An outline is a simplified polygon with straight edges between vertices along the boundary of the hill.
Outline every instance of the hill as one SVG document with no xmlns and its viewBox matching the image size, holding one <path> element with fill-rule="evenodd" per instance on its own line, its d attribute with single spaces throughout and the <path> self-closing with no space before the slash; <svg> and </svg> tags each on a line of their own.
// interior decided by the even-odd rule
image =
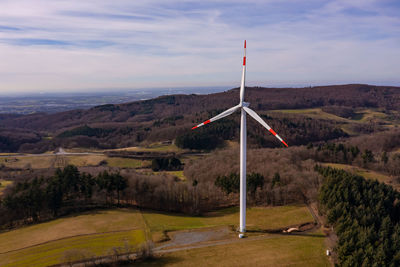
<svg viewBox="0 0 400 267">
<path fill-rule="evenodd" d="M 113 148 L 133 146 L 148 142 L 171 140 L 188 132 L 195 123 L 202 121 L 237 103 L 238 99 L 238 88 L 224 92 L 206 95 L 173 95 L 163 96 L 153 99 L 122 104 L 110 104 L 98 106 L 85 110 L 75 110 L 51 114 L 42 113 L 27 115 L 0 115 L 0 152 L 28 152 L 39 153 L 59 147 Z M 381 130 L 385 127 L 385 121 L 357 121 L 361 113 L 353 113 L 360 109 L 369 109 L 375 112 L 382 112 L 390 122 L 399 119 L 398 108 L 400 104 L 400 87 L 395 87 L 353 84 L 349 85 L 324 86 L 301 88 L 274 88 L 250 87 L 246 89 L 246 100 L 251 103 L 251 107 L 268 119 L 271 125 L 279 130 L 281 136 L 285 136 L 292 145 L 303 144 Z M 258 147 L 273 147 L 277 144 L 268 137 L 256 139 L 262 129 L 252 125 L 249 136 L 250 143 Z M 332 116 L 320 116 L 310 119 L 307 114 L 278 112 L 270 112 L 271 110 L 294 109 L 314 109 L 322 108 L 324 113 Z M 231 130 L 223 139 L 234 140 L 238 134 L 237 123 L 231 125 Z M 237 121 L 237 117 L 224 122 Z"/>
</svg>

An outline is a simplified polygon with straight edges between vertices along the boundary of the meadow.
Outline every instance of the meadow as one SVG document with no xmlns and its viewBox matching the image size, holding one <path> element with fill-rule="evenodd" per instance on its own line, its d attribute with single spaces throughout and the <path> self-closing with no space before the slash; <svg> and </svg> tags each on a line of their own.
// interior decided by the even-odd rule
<svg viewBox="0 0 400 267">
<path fill-rule="evenodd" d="M 319 232 L 314 234 L 300 235 L 265 235 L 261 240 L 247 239 L 238 241 L 227 244 L 197 248 L 188 250 L 182 250 L 166 254 L 162 257 L 153 261 L 138 264 L 138 266 L 240 266 L 331 266 L 327 256 L 325 254 L 324 235 Z"/>
<path fill-rule="evenodd" d="M 323 119 L 327 119 L 336 121 L 341 122 L 350 122 L 351 120 L 337 116 L 336 115 L 325 112 L 320 108 L 313 108 L 311 109 L 289 109 L 271 110 L 271 112 L 275 112 L 291 114 L 300 114 L 304 115 L 308 117 Z"/>
<path fill-rule="evenodd" d="M 390 179 L 390 176 L 374 171 L 351 165 L 334 163 L 327 163 L 322 165 L 327 166 L 329 166 L 333 168 L 345 170 L 345 171 L 349 171 L 357 175 L 363 176 L 364 178 L 369 179 L 377 180 L 384 183 L 389 183 Z"/>
<path fill-rule="evenodd" d="M 11 168 L 15 168 L 24 169 L 28 168 L 37 169 L 43 169 L 57 167 L 63 167 L 69 164 L 79 167 L 90 166 L 98 166 L 102 164 L 112 167 L 123 168 L 135 168 L 150 167 L 150 161 L 146 160 L 140 160 L 128 158 L 116 157 L 107 157 L 106 155 L 102 154 L 74 155 L 55 155 L 47 154 L 31 155 L 27 154 L 22 156 L 13 156 L 0 158 L 0 164 L 4 164 L 4 166 Z"/>
<path fill-rule="evenodd" d="M 136 210 L 120 209 L 116 210 L 101 210 L 58 219 L 52 221 L 24 227 L 6 232 L 0 233 L 0 266 L 30 266 L 34 263 L 35 266 L 46 266 L 63 262 L 68 254 L 74 253 L 78 252 L 86 256 L 100 256 L 110 254 L 113 248 L 138 245 L 146 240 L 145 233 L 145 226 L 140 212 Z"/>
<path fill-rule="evenodd" d="M 189 229 L 227 225 L 232 226 L 235 230 L 238 226 L 239 210 L 238 206 L 208 213 L 203 216 L 196 217 L 167 213 L 161 213 L 150 211 L 143 211 L 143 216 L 146 221 L 148 226 L 152 232 L 163 231 L 169 231 Z M 278 206 L 274 207 L 253 207 L 247 209 L 247 230 L 261 230 L 274 229 L 286 226 L 308 222 L 312 222 L 313 218 L 305 206 Z"/>
<path fill-rule="evenodd" d="M 135 247 L 147 240 L 156 237 L 163 232 L 211 228 L 216 226 L 237 227 L 238 219 L 238 208 L 229 208 L 199 216 L 187 216 L 176 214 L 151 211 L 141 211 L 133 209 L 101 210 L 57 219 L 52 221 L 24 227 L 6 232 L 0 233 L 0 266 L 45 266 L 78 259 L 112 254 L 115 248 Z M 248 209 L 248 229 L 272 229 L 301 224 L 307 222 L 312 222 L 313 219 L 306 206 L 283 206 L 279 207 L 254 207 Z M 299 246 L 303 250 L 311 250 L 306 253 L 293 250 L 291 257 L 287 261 L 301 257 L 314 259 L 323 249 L 323 237 L 316 238 L 312 236 L 308 237 L 300 236 L 291 237 L 271 235 L 269 239 L 245 242 L 255 249 L 253 253 L 259 253 L 270 246 L 276 250 L 281 250 L 280 246 L 290 249 Z M 153 264 L 161 264 L 166 260 L 178 257 L 184 264 L 191 256 L 191 251 L 173 253 L 166 257 L 160 256 Z M 198 253 L 211 253 L 210 257 L 217 256 L 214 252 L 220 250 L 232 251 L 242 243 L 230 243 L 225 246 L 218 246 L 212 249 L 202 248 Z M 298 239 L 304 239 L 307 245 L 302 247 Z M 195 257 L 195 262 L 202 263 L 201 257 Z M 215 263 L 221 260 L 215 257 Z M 318 247 L 317 251 L 312 247 Z"/>
<path fill-rule="evenodd" d="M 323 111 L 322 108 L 312 108 L 310 109 L 289 109 L 271 110 L 271 112 L 275 112 L 291 114 L 301 114 L 309 117 L 322 119 L 326 119 L 344 123 L 367 123 L 373 121 L 385 122 L 389 124 L 394 123 L 389 120 L 388 116 L 379 109 L 358 109 L 352 117 L 346 118 L 342 117 Z"/>
</svg>

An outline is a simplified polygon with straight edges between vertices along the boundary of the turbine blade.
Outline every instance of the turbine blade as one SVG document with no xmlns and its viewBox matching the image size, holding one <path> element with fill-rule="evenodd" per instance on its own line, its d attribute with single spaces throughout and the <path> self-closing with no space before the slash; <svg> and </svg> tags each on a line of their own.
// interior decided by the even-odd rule
<svg viewBox="0 0 400 267">
<path fill-rule="evenodd" d="M 267 124 L 258 114 L 249 108 L 247 107 L 243 107 L 246 112 L 263 126 L 268 130 L 279 140 L 287 147 L 288 147 L 287 143 Z"/>
<path fill-rule="evenodd" d="M 210 119 L 204 122 L 193 127 L 192 130 L 207 124 L 211 122 L 215 121 L 230 115 L 240 108 L 239 104 L 225 111 Z"/>
<path fill-rule="evenodd" d="M 245 81 L 246 64 L 246 41 L 245 39 L 244 46 L 244 51 L 243 62 L 242 77 L 240 91 L 240 102 L 242 103 L 244 100 Z"/>
</svg>

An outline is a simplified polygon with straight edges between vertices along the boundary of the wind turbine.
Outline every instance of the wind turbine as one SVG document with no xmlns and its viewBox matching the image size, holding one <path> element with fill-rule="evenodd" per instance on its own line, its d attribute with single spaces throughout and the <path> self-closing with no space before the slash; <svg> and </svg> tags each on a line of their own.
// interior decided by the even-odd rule
<svg viewBox="0 0 400 267">
<path fill-rule="evenodd" d="M 259 116 L 256 112 L 249 108 L 249 103 L 244 102 L 245 78 L 246 66 L 246 39 L 244 45 L 244 51 L 243 64 L 241 84 L 240 91 L 240 100 L 239 104 L 231 108 L 204 122 L 193 127 L 192 130 L 205 125 L 209 123 L 220 119 L 230 115 L 238 110 L 241 110 L 241 119 L 240 142 L 240 226 L 239 230 L 240 232 L 239 237 L 242 238 L 243 234 L 246 230 L 246 152 L 247 141 L 246 138 L 247 133 L 246 130 L 246 113 L 247 113 L 274 135 L 278 139 L 287 147 L 288 147 L 287 143 Z"/>
</svg>

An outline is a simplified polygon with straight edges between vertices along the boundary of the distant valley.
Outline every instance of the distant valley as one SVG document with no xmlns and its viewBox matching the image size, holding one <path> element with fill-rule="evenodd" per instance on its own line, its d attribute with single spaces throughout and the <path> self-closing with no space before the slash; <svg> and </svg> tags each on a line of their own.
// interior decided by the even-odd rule
<svg viewBox="0 0 400 267">
<path fill-rule="evenodd" d="M 90 93 L 70 92 L 58 93 L 24 94 L 20 93 L 16 94 L 0 95 L 0 114 L 21 114 L 44 113 L 54 113 L 76 109 L 87 109 L 91 107 L 106 104 L 117 104 L 153 98 L 158 96 L 170 94 L 189 93 L 199 93 L 204 94 L 221 91 L 226 87 L 189 87 L 187 88 L 163 88 L 126 90 L 116 89 L 104 90 L 104 89 Z"/>
</svg>

